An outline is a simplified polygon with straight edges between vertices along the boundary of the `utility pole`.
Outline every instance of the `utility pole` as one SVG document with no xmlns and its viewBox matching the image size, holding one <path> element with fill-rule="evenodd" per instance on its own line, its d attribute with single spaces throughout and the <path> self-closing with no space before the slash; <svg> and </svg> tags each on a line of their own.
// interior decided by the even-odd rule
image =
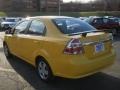
<svg viewBox="0 0 120 90">
<path fill-rule="evenodd" d="M 59 13 L 59 17 L 61 14 L 61 0 L 59 0 L 58 2 L 59 6 L 58 4 L 59 12 L 58 10 Z"/>
<path fill-rule="evenodd" d="M 41 0 L 36 0 L 37 7 L 37 11 L 40 11 L 41 10 L 40 6 L 41 8 Z"/>
</svg>

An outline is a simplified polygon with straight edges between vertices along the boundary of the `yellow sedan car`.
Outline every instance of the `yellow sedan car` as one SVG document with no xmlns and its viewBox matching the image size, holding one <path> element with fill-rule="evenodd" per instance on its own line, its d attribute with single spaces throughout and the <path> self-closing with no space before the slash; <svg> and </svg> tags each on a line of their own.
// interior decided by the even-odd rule
<svg viewBox="0 0 120 90">
<path fill-rule="evenodd" d="M 102 69 L 109 66 L 114 63 L 115 57 L 115 52 L 113 48 L 112 43 L 113 38 L 111 34 L 100 32 L 90 25 L 82 21 L 72 17 L 60 16 L 38 16 L 36 17 L 30 17 L 16 24 L 12 29 L 7 32 L 6 33 L 3 44 L 6 57 L 11 57 L 9 56 L 14 55 L 31 64 L 37 68 L 38 74 L 43 81 L 47 81 L 51 80 L 55 76 L 70 78 L 74 79 L 84 77 L 95 73 L 100 71 Z"/>
</svg>

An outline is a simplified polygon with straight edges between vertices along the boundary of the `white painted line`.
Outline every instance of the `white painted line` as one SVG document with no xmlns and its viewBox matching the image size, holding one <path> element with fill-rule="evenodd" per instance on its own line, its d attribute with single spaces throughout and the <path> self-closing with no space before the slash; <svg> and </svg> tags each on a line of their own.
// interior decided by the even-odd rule
<svg viewBox="0 0 120 90">
<path fill-rule="evenodd" d="M 0 66 L 0 71 L 6 72 L 10 72 L 15 73 L 15 70 L 13 69 L 9 69 L 1 68 Z"/>
</svg>

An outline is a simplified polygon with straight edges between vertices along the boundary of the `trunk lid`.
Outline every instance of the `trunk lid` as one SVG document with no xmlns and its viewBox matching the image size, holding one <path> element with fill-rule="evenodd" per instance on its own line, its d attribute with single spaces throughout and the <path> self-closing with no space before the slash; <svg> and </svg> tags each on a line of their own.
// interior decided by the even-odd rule
<svg viewBox="0 0 120 90">
<path fill-rule="evenodd" d="M 112 41 L 111 34 L 109 34 L 102 32 L 94 32 L 90 33 L 87 33 L 86 37 L 83 37 L 79 35 L 70 36 L 73 38 L 80 38 L 80 40 L 82 43 L 84 50 L 84 55 L 88 58 L 92 58 L 90 59 L 95 58 L 100 57 L 100 56 L 108 54 L 111 52 Z"/>
</svg>

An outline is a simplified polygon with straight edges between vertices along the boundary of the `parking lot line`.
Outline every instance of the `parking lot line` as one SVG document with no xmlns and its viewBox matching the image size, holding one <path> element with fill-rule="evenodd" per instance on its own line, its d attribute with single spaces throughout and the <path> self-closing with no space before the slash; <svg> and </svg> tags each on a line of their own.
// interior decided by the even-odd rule
<svg viewBox="0 0 120 90">
<path fill-rule="evenodd" d="M 17 73 L 12 69 L 7 69 L 0 67 L 0 71 L 7 72 Z"/>
</svg>

